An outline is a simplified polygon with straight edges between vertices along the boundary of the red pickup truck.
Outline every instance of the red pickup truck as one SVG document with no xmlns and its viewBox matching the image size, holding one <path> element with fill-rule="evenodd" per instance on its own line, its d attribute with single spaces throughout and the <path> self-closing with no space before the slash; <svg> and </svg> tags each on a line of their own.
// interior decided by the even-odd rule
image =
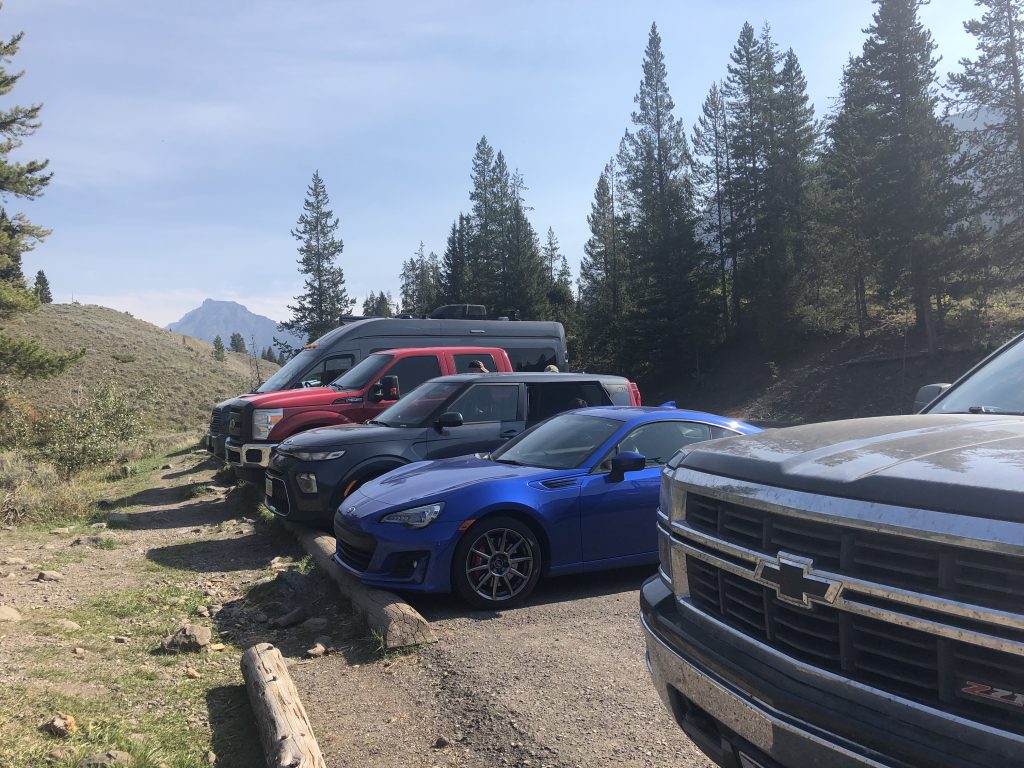
<svg viewBox="0 0 1024 768">
<path fill-rule="evenodd" d="M 489 372 L 514 372 L 504 349 L 487 347 L 429 347 L 384 350 L 371 354 L 326 387 L 313 387 L 244 395 L 230 402 L 227 408 L 225 458 L 244 479 L 256 480 L 267 465 L 273 448 L 284 439 L 296 433 L 317 427 L 364 422 L 373 418 L 398 400 L 402 394 L 435 377 L 467 372 L 471 362 L 480 361 Z"/>
</svg>

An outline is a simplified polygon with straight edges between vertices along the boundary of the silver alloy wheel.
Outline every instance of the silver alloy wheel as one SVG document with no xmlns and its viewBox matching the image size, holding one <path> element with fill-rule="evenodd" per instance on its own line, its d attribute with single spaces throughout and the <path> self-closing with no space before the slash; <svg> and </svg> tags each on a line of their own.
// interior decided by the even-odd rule
<svg viewBox="0 0 1024 768">
<path fill-rule="evenodd" d="M 466 576 L 469 584 L 476 594 L 488 601 L 499 602 L 513 598 L 529 584 L 535 566 L 533 549 L 529 541 L 517 531 L 507 528 L 496 528 L 485 532 L 472 543 L 466 558 Z"/>
</svg>

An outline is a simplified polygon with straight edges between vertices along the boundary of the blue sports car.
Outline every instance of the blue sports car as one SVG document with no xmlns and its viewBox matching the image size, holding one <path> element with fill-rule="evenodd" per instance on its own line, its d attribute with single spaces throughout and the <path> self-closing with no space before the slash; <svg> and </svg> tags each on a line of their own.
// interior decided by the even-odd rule
<svg viewBox="0 0 1024 768">
<path fill-rule="evenodd" d="M 365 484 L 346 498 L 335 514 L 336 562 L 372 586 L 418 592 L 455 592 L 476 607 L 502 607 L 521 602 L 532 592 L 540 576 L 657 563 L 656 518 L 661 468 L 678 449 L 700 441 L 761 431 L 752 425 L 705 413 L 668 408 L 600 407 L 571 411 L 551 418 L 488 454 L 410 464 Z"/>
</svg>

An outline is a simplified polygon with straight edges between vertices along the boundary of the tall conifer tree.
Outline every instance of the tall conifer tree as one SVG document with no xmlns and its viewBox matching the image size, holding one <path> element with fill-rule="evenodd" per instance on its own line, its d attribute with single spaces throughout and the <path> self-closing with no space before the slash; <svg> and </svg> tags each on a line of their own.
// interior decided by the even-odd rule
<svg viewBox="0 0 1024 768">
<path fill-rule="evenodd" d="M 299 272 L 305 276 L 303 293 L 295 297 L 296 303 L 287 307 L 292 313 L 292 320 L 282 323 L 280 327 L 312 342 L 337 326 L 341 316 L 348 313 L 354 303 L 346 291 L 343 269 L 336 263 L 343 250 L 343 242 L 336 235 L 340 222 L 331 209 L 326 187 L 319 173 L 315 172 L 303 205 L 304 209 L 292 234 L 299 243 Z"/>
<path fill-rule="evenodd" d="M 1000 267 L 1008 268 L 1014 280 L 1024 279 L 1024 134 L 1024 0 L 976 0 L 976 5 L 985 10 L 980 18 L 965 22 L 964 27 L 976 40 L 977 51 L 975 57 L 961 59 L 962 72 L 950 75 L 950 84 L 954 92 L 950 102 L 950 108 L 964 110 L 966 118 L 974 122 L 965 131 L 972 170 L 981 194 L 983 210 L 993 222 L 990 247 Z"/>
<path fill-rule="evenodd" d="M 630 220 L 627 237 L 629 259 L 632 267 L 631 287 L 638 303 L 628 319 L 630 333 L 645 340 L 645 350 L 631 347 L 631 369 L 640 375 L 665 364 L 679 369 L 691 367 L 699 360 L 700 345 L 706 340 L 699 331 L 698 317 L 705 311 L 707 298 L 701 267 L 704 254 L 696 236 L 693 183 L 689 173 L 692 162 L 683 123 L 673 113 L 674 107 L 667 81 L 667 70 L 656 25 L 652 24 L 643 64 L 643 78 L 635 101 L 637 109 L 632 115 L 633 129 L 625 134 L 619 150 L 623 207 Z"/>
</svg>

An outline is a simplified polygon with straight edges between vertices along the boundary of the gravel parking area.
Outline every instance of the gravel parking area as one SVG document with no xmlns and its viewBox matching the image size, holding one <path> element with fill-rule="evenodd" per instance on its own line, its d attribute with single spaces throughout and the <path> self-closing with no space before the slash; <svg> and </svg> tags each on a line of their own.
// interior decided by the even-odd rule
<svg viewBox="0 0 1024 768">
<path fill-rule="evenodd" d="M 473 612 L 453 598 L 412 599 L 413 605 L 431 621 L 441 641 L 417 652 L 374 661 L 336 654 L 292 670 L 329 765 L 379 766 L 661 766 L 708 768 L 712 766 L 677 728 L 652 688 L 643 660 L 643 642 L 638 620 L 638 585 L 651 571 L 631 571 L 557 579 L 542 584 L 527 606 L 499 613 Z"/>
</svg>

